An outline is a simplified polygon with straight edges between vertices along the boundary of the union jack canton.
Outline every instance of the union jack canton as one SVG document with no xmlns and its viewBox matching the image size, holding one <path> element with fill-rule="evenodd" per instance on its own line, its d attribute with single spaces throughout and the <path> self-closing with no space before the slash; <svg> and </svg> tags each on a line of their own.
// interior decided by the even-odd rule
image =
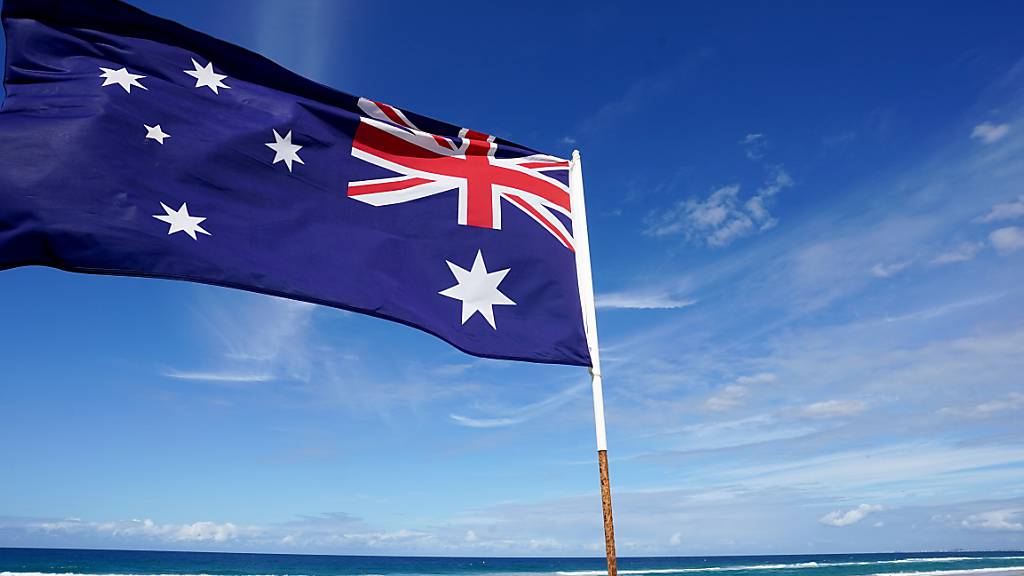
<svg viewBox="0 0 1024 576">
<path fill-rule="evenodd" d="M 543 153 L 504 158 L 496 158 L 497 145 L 493 136 L 462 127 L 456 139 L 425 132 L 417 127 L 403 111 L 386 104 L 360 97 L 358 105 L 363 114 L 353 142 L 352 156 L 401 175 L 349 182 L 348 196 L 376 207 L 397 204 L 454 190 L 458 190 L 458 224 L 501 230 L 501 199 L 505 200 L 537 222 L 567 248 L 573 250 L 572 236 L 567 227 L 553 212 L 571 219 L 570 193 L 567 185 L 551 175 L 557 172 L 566 178 L 569 162 Z"/>
</svg>

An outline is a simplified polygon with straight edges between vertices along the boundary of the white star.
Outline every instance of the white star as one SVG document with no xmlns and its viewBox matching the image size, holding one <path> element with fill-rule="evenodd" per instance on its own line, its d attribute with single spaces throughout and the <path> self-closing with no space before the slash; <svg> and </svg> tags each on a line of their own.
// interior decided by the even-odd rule
<svg viewBox="0 0 1024 576">
<path fill-rule="evenodd" d="M 191 216 L 188 212 L 187 205 L 184 201 L 180 208 L 176 211 L 161 202 L 161 205 L 166 214 L 162 215 L 153 215 L 154 218 L 170 224 L 169 235 L 179 232 L 184 232 L 197 241 L 196 231 L 197 232 L 207 235 L 212 235 L 201 227 L 199 224 L 205 220 L 205 217 L 197 217 Z"/>
<path fill-rule="evenodd" d="M 147 130 L 147 134 L 145 138 L 155 140 L 162 145 L 165 139 L 172 136 L 164 132 L 159 124 L 154 126 L 144 125 L 144 126 Z"/>
<path fill-rule="evenodd" d="M 511 269 L 506 269 L 494 272 L 488 272 L 481 252 L 479 249 L 471 269 L 468 271 L 449 261 L 446 261 L 456 280 L 456 285 L 440 292 L 441 295 L 462 301 L 462 324 L 466 323 L 473 315 L 479 312 L 492 327 L 496 329 L 493 311 L 493 305 L 516 305 L 513 301 L 498 290 L 498 286 Z"/>
<path fill-rule="evenodd" d="M 228 76 L 215 73 L 211 61 L 204 67 L 200 66 L 196 60 L 192 58 L 192 62 L 195 68 L 194 70 L 184 70 L 185 73 L 197 79 L 195 88 L 206 87 L 211 89 L 215 94 L 219 94 L 218 88 L 223 88 L 230 89 L 231 87 L 221 83 Z"/>
<path fill-rule="evenodd" d="M 114 84 L 120 85 L 126 92 L 130 93 L 132 85 L 147 90 L 149 90 L 137 80 L 147 77 L 143 75 L 132 74 L 124 67 L 118 70 L 108 68 L 100 67 L 103 72 L 100 77 L 104 78 L 104 82 L 101 86 L 106 86 Z"/>
<path fill-rule="evenodd" d="M 275 128 L 273 131 L 275 139 L 275 143 L 266 143 L 267 147 L 275 151 L 275 156 L 273 163 L 275 164 L 281 161 L 285 162 L 289 171 L 292 171 L 293 161 L 304 165 L 304 161 L 298 156 L 298 152 L 303 146 L 292 143 L 292 132 L 290 131 L 282 138 Z"/>
</svg>

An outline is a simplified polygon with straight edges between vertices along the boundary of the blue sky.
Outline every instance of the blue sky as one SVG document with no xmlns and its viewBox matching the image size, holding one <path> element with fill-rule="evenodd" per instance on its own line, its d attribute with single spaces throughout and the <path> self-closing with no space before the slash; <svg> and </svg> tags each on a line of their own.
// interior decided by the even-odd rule
<svg viewBox="0 0 1024 576">
<path fill-rule="evenodd" d="M 605 370 L 610 452 L 620 553 L 672 555 L 1024 548 L 1024 41 L 1020 3 L 566 3 L 511 9 L 477 3 L 360 3 L 325 0 L 134 0 L 140 7 L 250 48 L 330 85 L 566 156 L 576 146 L 583 152 Z M 0 546 L 108 547 L 377 554 L 520 555 L 601 555 L 600 508 L 588 378 L 582 369 L 475 360 L 416 330 L 344 312 L 211 287 L 151 280 L 93 277 L 32 268 L 0 273 L 0 343 L 4 367 L 0 392 Z"/>
</svg>

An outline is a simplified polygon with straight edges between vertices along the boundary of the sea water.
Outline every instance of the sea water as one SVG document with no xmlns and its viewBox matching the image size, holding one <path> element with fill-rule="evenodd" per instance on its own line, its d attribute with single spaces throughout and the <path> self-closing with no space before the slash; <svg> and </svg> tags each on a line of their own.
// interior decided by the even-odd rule
<svg viewBox="0 0 1024 576">
<path fill-rule="evenodd" d="M 601 576 L 605 574 L 603 558 L 465 558 L 307 555 L 187 552 L 31 549 L 0 548 L 0 576 L 148 575 L 159 576 L 402 576 L 406 575 L 527 576 Z M 958 552 L 954 553 L 896 553 L 821 555 L 619 558 L 619 573 L 625 576 L 694 575 L 725 576 L 953 576 L 986 573 L 1024 573 L 1024 552 Z"/>
</svg>

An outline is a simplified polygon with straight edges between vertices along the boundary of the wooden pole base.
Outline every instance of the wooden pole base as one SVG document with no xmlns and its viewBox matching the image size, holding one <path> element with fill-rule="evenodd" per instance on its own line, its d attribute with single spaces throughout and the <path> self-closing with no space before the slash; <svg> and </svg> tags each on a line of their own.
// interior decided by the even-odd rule
<svg viewBox="0 0 1024 576">
<path fill-rule="evenodd" d="M 617 576 L 617 564 L 612 509 L 609 474 L 607 454 L 606 450 L 598 450 L 604 527 L 608 576 Z"/>
</svg>

